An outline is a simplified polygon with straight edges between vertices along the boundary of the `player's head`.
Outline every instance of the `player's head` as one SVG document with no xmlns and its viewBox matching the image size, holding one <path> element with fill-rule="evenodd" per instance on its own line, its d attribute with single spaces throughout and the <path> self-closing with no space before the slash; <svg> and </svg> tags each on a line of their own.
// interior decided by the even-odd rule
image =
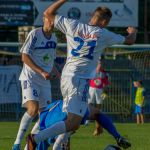
<svg viewBox="0 0 150 150">
<path fill-rule="evenodd" d="M 96 25 L 101 27 L 102 28 L 107 26 L 112 16 L 112 13 L 110 9 L 106 7 L 97 7 L 93 14 L 93 15 L 90 22 L 92 25 Z"/>
<path fill-rule="evenodd" d="M 138 81 L 134 81 L 134 86 L 137 87 L 141 87 L 143 83 L 141 80 L 136 80 Z"/>
<path fill-rule="evenodd" d="M 51 21 L 50 21 L 48 17 L 43 16 L 43 27 L 45 31 L 50 32 L 54 29 L 54 23 Z"/>
</svg>

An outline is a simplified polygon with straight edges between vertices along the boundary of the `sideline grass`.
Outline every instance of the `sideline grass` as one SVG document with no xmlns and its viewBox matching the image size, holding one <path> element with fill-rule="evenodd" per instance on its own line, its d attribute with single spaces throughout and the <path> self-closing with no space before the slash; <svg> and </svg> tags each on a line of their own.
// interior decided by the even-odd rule
<svg viewBox="0 0 150 150">
<path fill-rule="evenodd" d="M 94 129 L 94 125 L 92 122 L 88 127 L 82 126 L 77 132 L 77 133 L 72 136 L 71 143 L 71 150 L 103 150 L 107 145 L 112 144 L 116 144 L 114 139 L 105 131 L 104 132 L 101 136 L 95 137 L 92 134 L 92 133 Z M 123 135 L 131 141 L 132 145 L 133 146 L 129 149 L 127 150 L 150 150 L 150 124 L 148 123 L 147 123 L 143 125 L 129 124 L 123 123 L 125 124 L 119 123 L 115 125 L 117 126 L 117 128 L 120 132 Z M 19 124 L 18 122 L 0 122 L 0 150 L 11 150 L 11 148 L 16 136 Z M 25 140 L 24 140 L 22 145 L 24 146 L 25 144 Z"/>
</svg>

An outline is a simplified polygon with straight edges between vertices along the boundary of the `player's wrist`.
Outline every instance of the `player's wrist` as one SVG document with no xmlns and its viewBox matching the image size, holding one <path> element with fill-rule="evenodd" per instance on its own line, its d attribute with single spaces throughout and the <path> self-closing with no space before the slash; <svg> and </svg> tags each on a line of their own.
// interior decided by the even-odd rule
<svg viewBox="0 0 150 150">
<path fill-rule="evenodd" d="M 46 72 L 44 70 L 40 70 L 39 74 L 40 73 L 43 77 L 43 74 Z"/>
</svg>

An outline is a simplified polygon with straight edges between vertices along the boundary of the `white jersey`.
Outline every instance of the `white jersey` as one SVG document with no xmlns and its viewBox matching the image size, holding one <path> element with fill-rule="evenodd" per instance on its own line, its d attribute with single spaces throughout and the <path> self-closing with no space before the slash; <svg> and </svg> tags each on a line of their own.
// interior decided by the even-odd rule
<svg viewBox="0 0 150 150">
<path fill-rule="evenodd" d="M 76 20 L 66 18 L 63 16 L 56 15 L 55 20 L 55 27 L 65 34 L 66 34 L 67 42 L 67 60 L 62 73 L 62 76 L 72 76 L 76 75 L 77 77 L 90 79 L 95 77 L 95 70 L 97 65 L 97 61 L 103 50 L 104 49 L 109 46 L 116 44 L 121 44 L 124 42 L 125 38 L 122 36 L 118 34 L 111 32 L 104 28 L 103 29 L 97 26 L 93 26 L 86 24 L 81 23 Z"/>
<path fill-rule="evenodd" d="M 30 32 L 27 38 L 20 51 L 22 53 L 28 54 L 34 62 L 36 64 L 44 70 L 50 73 L 53 67 L 54 61 L 54 60 L 56 57 L 56 52 L 57 40 L 55 34 L 52 34 L 50 38 L 49 39 L 45 37 L 43 31 L 42 27 L 35 29 Z M 22 80 L 30 80 L 42 85 L 47 86 L 45 85 L 49 84 L 41 75 L 33 70 L 28 66 L 25 64 L 24 63 L 23 68 L 19 79 Z"/>
</svg>

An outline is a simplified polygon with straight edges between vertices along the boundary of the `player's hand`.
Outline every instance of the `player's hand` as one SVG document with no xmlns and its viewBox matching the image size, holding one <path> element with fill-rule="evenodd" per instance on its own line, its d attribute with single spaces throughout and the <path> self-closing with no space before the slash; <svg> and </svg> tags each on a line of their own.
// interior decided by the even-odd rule
<svg viewBox="0 0 150 150">
<path fill-rule="evenodd" d="M 133 27 L 128 27 L 127 30 L 128 33 L 131 34 L 136 34 L 137 33 L 137 29 Z"/>
<path fill-rule="evenodd" d="M 50 80 L 51 78 L 49 73 L 44 71 L 42 71 L 41 74 L 44 78 L 46 80 Z"/>
</svg>

